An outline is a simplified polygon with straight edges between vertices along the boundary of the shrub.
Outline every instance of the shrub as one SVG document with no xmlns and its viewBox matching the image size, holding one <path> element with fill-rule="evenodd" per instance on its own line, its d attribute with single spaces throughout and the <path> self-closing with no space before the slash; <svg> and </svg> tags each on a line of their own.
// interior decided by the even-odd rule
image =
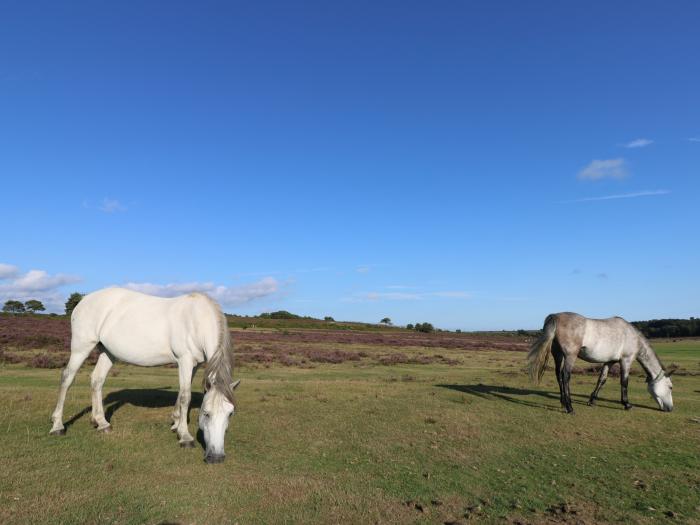
<svg viewBox="0 0 700 525">
<path fill-rule="evenodd" d="M 38 354 L 33 357 L 29 363 L 29 365 L 35 368 L 46 368 L 51 369 L 64 367 L 67 361 L 65 356 L 45 354 Z"/>
<path fill-rule="evenodd" d="M 430 323 L 424 322 L 426 323 L 417 323 L 415 327 L 415 330 L 425 333 L 430 333 L 434 331 L 435 329 L 431 323 Z"/>
</svg>

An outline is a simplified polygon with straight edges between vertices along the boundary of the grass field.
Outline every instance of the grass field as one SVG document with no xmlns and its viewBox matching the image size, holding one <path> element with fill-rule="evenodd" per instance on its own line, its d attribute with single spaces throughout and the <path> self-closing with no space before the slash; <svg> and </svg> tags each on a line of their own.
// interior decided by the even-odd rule
<svg viewBox="0 0 700 525">
<path fill-rule="evenodd" d="M 49 437 L 49 415 L 55 403 L 59 369 L 28 368 L 23 364 L 0 364 L 0 523 L 468 523 L 600 523 L 700 522 L 700 341 L 654 343 L 665 363 L 681 367 L 674 379 L 675 412 L 667 414 L 656 409 L 639 374 L 630 380 L 630 399 L 636 408 L 626 413 L 618 403 L 619 384 L 611 377 L 596 408 L 584 405 L 595 382 L 594 374 L 576 374 L 572 381 L 576 413 L 571 417 L 560 411 L 556 383 L 550 371 L 540 387 L 529 384 L 523 370 L 523 351 L 405 346 L 393 347 L 366 341 L 310 341 L 299 343 L 320 352 L 362 354 L 362 358 L 325 363 L 311 359 L 292 363 L 250 362 L 235 369 L 241 379 L 237 410 L 227 436 L 227 461 L 219 465 L 205 465 L 201 448 L 181 449 L 168 429 L 177 386 L 176 371 L 170 368 L 145 369 L 116 364 L 105 385 L 106 409 L 115 431 L 106 435 L 96 433 L 89 424 L 89 366 L 84 366 L 67 398 L 65 419 L 70 421 L 66 437 Z M 380 358 L 397 353 L 441 358 L 405 362 Z M 196 431 L 197 408 L 202 395 L 194 395 L 190 429 Z"/>
</svg>

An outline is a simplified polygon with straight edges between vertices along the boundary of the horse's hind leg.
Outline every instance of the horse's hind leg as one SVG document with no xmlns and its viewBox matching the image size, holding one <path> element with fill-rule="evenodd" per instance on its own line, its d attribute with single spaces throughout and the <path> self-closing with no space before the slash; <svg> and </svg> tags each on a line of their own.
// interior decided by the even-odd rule
<svg viewBox="0 0 700 525">
<path fill-rule="evenodd" d="M 565 354 L 564 362 L 561 368 L 561 379 L 563 387 L 565 402 L 565 408 L 567 413 L 573 413 L 574 411 L 572 404 L 570 390 L 570 382 L 571 374 L 576 358 L 576 354 Z"/>
<path fill-rule="evenodd" d="M 598 395 L 601 389 L 605 383 L 607 379 L 609 368 L 612 363 L 605 363 L 602 368 L 595 388 L 591 395 L 589 400 L 588 405 L 591 406 L 595 405 Z"/>
<path fill-rule="evenodd" d="M 58 399 L 55 409 L 51 417 L 53 425 L 50 434 L 53 435 L 61 435 L 65 434 L 65 428 L 62 422 L 65 399 L 67 392 L 73 381 L 77 372 L 89 354 L 96 346 L 96 342 L 83 343 L 71 340 L 71 353 L 70 358 L 66 366 L 63 370 L 61 376 Z"/>
<path fill-rule="evenodd" d="M 105 417 L 102 396 L 102 388 L 106 378 L 113 364 L 113 360 L 104 350 L 100 355 L 91 376 L 92 400 L 92 416 L 91 420 L 93 425 L 97 427 L 98 431 L 109 432 L 112 427 Z"/>
<path fill-rule="evenodd" d="M 563 408 L 566 406 L 565 400 L 564 389 L 561 373 L 564 358 L 563 353 L 560 348 L 558 344 L 554 344 L 552 348 L 552 354 L 554 358 L 555 362 L 555 372 L 559 388 L 560 394 L 560 402 Z"/>
</svg>

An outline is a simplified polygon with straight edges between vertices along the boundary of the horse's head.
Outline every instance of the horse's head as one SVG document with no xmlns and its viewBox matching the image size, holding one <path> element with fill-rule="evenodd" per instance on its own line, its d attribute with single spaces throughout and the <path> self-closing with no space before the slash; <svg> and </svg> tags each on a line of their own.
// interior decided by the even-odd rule
<svg viewBox="0 0 700 525">
<path fill-rule="evenodd" d="M 224 443 L 225 434 L 229 424 L 229 418 L 234 414 L 234 406 L 232 396 L 227 395 L 215 386 L 208 389 L 203 398 L 199 414 L 199 427 L 202 431 L 206 447 L 204 459 L 207 463 L 220 463 L 225 460 Z M 239 385 L 240 379 L 230 385 L 229 390 L 231 393 Z"/>
<path fill-rule="evenodd" d="M 647 388 L 650 393 L 659 406 L 662 411 L 670 412 L 673 408 L 672 391 L 672 383 L 670 376 L 673 372 L 666 373 L 662 371 L 655 379 L 649 378 Z"/>
</svg>

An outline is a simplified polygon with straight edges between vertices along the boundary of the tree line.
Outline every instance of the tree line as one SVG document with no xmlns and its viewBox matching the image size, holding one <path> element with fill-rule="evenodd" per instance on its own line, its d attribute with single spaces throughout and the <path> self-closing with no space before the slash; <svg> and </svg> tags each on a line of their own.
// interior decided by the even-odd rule
<svg viewBox="0 0 700 525">
<path fill-rule="evenodd" d="M 699 337 L 700 335 L 700 318 L 691 317 L 688 319 L 658 319 L 632 322 L 633 325 L 642 332 L 645 337 L 650 338 Z"/>
<path fill-rule="evenodd" d="M 3 313 L 18 314 L 31 313 L 36 314 L 47 310 L 41 301 L 34 299 L 28 300 L 24 302 L 10 299 L 5 302 L 2 309 Z M 83 297 L 83 294 L 74 291 L 68 298 L 64 306 L 66 315 L 70 315 L 74 309 Z"/>
</svg>

